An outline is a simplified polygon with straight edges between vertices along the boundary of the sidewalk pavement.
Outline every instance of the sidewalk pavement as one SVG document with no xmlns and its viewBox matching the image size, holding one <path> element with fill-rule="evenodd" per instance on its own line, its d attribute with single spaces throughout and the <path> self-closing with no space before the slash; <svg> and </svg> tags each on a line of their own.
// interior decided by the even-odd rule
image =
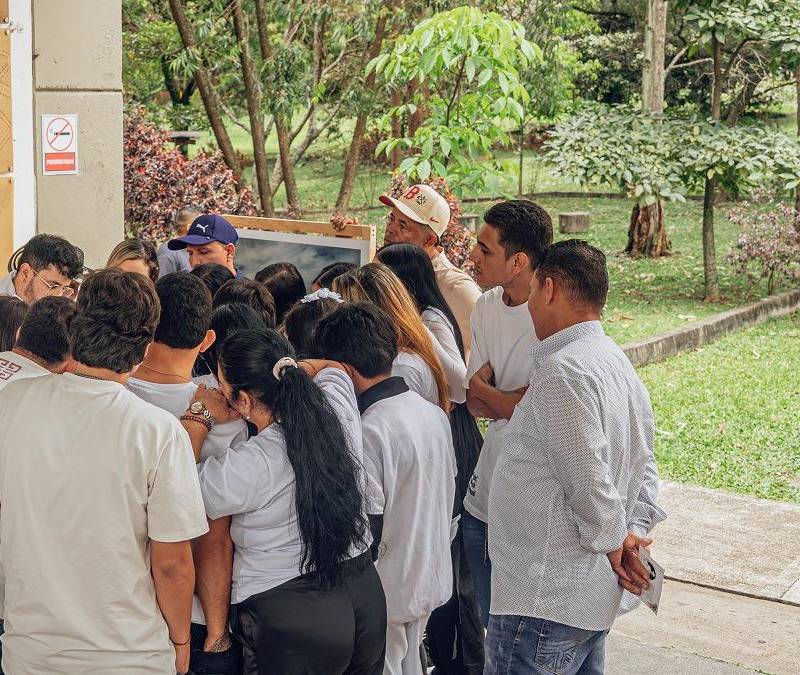
<svg viewBox="0 0 800 675">
<path fill-rule="evenodd" d="M 667 576 L 658 617 L 643 606 L 618 620 L 608 637 L 607 671 L 610 675 L 686 673 L 732 675 L 755 672 L 794 675 L 800 674 L 800 506 L 671 483 L 663 483 L 659 500 L 668 513 L 668 519 L 654 530 L 653 557 L 665 567 Z"/>
</svg>

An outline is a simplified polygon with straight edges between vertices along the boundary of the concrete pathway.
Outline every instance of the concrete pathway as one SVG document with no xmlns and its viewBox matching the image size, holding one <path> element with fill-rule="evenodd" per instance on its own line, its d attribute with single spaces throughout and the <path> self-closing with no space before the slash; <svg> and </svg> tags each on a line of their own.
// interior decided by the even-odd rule
<svg viewBox="0 0 800 675">
<path fill-rule="evenodd" d="M 618 619 L 608 638 L 607 672 L 611 675 L 624 673 L 670 675 L 677 673 L 742 673 L 761 672 L 791 675 L 800 674 L 800 608 L 780 602 L 755 599 L 669 580 L 665 585 L 658 617 L 642 607 Z"/>
<path fill-rule="evenodd" d="M 659 500 L 668 513 L 668 519 L 654 530 L 653 556 L 664 566 L 668 577 L 745 594 L 800 604 L 800 505 L 764 500 L 708 489 L 663 482 Z"/>
<path fill-rule="evenodd" d="M 668 519 L 654 530 L 653 556 L 665 567 L 667 576 L 658 617 L 643 607 L 619 619 L 608 638 L 607 667 L 608 675 L 637 674 L 669 675 L 686 673 L 732 675 L 748 673 L 800 674 L 800 506 L 751 498 L 719 491 L 663 482 L 659 501 L 668 512 Z"/>
</svg>

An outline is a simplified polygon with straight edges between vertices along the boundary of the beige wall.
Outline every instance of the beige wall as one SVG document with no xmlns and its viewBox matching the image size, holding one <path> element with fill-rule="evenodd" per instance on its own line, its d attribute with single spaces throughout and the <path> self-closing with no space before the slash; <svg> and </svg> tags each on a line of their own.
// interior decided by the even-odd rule
<svg viewBox="0 0 800 675">
<path fill-rule="evenodd" d="M 121 32 L 121 0 L 33 0 L 34 96 L 34 133 L 36 141 L 37 207 L 37 231 L 61 234 L 85 250 L 87 266 L 97 266 L 103 264 L 109 251 L 123 236 Z M 79 175 L 42 176 L 41 114 L 78 114 Z"/>
</svg>

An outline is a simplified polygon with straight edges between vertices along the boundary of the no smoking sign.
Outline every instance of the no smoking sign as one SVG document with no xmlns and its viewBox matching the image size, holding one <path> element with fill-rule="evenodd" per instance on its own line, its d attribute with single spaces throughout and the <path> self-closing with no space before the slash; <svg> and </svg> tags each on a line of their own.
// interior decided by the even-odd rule
<svg viewBox="0 0 800 675">
<path fill-rule="evenodd" d="M 42 144 L 43 164 L 42 171 L 43 175 L 68 174 L 78 174 L 78 119 L 76 114 L 68 115 L 42 115 Z"/>
</svg>

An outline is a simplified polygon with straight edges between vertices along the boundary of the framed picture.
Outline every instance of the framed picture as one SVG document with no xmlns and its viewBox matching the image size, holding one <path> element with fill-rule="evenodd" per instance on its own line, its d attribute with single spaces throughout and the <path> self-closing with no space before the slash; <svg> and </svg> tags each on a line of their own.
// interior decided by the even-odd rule
<svg viewBox="0 0 800 675">
<path fill-rule="evenodd" d="M 308 287 L 323 268 L 335 262 L 349 262 L 359 266 L 371 262 L 375 253 L 375 227 L 365 225 L 347 225 L 341 230 L 335 230 L 330 223 L 306 221 L 225 215 L 227 219 L 235 226 L 240 237 L 236 249 L 236 265 L 246 277 L 253 278 L 258 271 L 271 264 L 281 262 L 290 262 L 296 266 Z"/>
</svg>

